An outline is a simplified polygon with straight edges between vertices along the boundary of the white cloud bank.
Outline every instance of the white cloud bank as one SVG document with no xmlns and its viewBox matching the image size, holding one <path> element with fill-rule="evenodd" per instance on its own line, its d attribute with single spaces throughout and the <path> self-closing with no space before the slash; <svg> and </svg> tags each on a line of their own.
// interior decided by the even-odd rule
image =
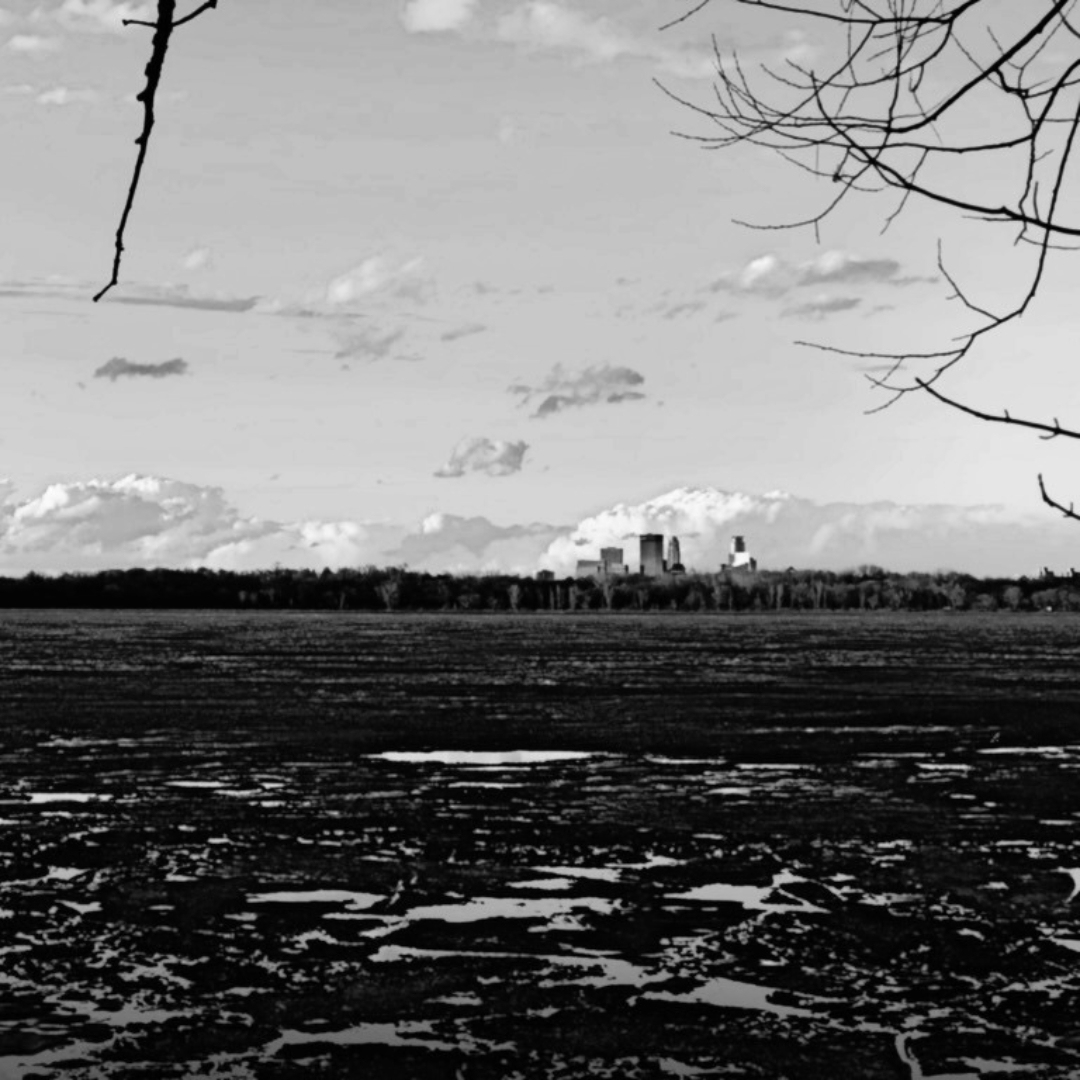
<svg viewBox="0 0 1080 1080">
<path fill-rule="evenodd" d="M 634 566 L 638 560 L 638 533 L 659 532 L 680 537 L 683 562 L 689 567 L 712 572 L 725 559 L 732 535 L 743 535 L 762 568 L 782 569 L 789 566 L 839 570 L 873 563 L 895 571 L 952 569 L 977 574 L 1036 575 L 1044 564 L 1061 570 L 1075 563 L 1080 530 L 1038 508 L 1026 514 L 995 506 L 981 506 L 818 503 L 780 492 L 755 495 L 725 492 L 712 487 L 680 488 L 646 502 L 633 505 L 620 504 L 581 521 L 571 534 L 557 539 L 546 553 L 547 564 L 561 573 L 570 570 L 578 558 L 597 558 L 601 546 L 624 546 L 627 561 Z"/>
<path fill-rule="evenodd" d="M 662 41 L 659 34 L 638 34 L 622 26 L 605 16 L 591 16 L 553 0 L 529 0 L 501 17 L 496 26 L 495 35 L 499 40 L 532 49 L 557 51 L 592 63 L 609 63 L 627 58 L 648 60 L 665 73 L 688 78 L 714 78 L 717 72 L 714 58 L 699 51 L 674 48 Z"/>
<path fill-rule="evenodd" d="M 1076 563 L 1078 527 L 1039 509 L 1026 514 L 991 506 L 821 504 L 778 492 L 756 495 L 726 492 L 712 487 L 680 488 L 641 504 L 617 504 L 570 527 L 540 523 L 499 525 L 485 518 L 436 513 L 411 526 L 353 520 L 280 522 L 244 516 L 219 489 L 157 477 L 133 475 L 110 481 L 97 479 L 54 484 L 32 497 L 18 497 L 10 481 L 0 481 L 0 573 L 10 575 L 150 566 L 262 569 L 278 564 L 298 568 L 407 564 L 411 569 L 433 572 L 534 572 L 543 566 L 564 574 L 572 572 L 578 558 L 595 558 L 601 546 L 623 546 L 628 563 L 637 563 L 637 535 L 642 532 L 677 534 L 687 567 L 712 572 L 724 561 L 732 534 L 742 534 L 763 568 L 807 567 L 838 570 L 871 562 L 896 571 L 954 569 L 979 574 L 1036 575 L 1044 564 L 1061 571 Z"/>
<path fill-rule="evenodd" d="M 460 29 L 469 22 L 477 5 L 477 0 L 408 0 L 401 14 L 402 24 L 409 33 L 445 32 Z"/>
</svg>

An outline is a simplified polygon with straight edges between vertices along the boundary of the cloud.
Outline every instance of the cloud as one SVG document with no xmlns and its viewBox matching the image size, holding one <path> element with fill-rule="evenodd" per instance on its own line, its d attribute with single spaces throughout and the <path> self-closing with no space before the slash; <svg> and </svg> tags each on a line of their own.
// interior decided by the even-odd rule
<svg viewBox="0 0 1080 1080">
<path fill-rule="evenodd" d="M 501 440 L 492 440 L 484 437 L 462 439 L 454 449 L 447 463 L 435 472 L 435 476 L 442 478 L 459 478 L 468 472 L 481 473 L 488 476 L 508 476 L 521 470 L 528 444 L 523 441 L 512 442 Z"/>
<path fill-rule="evenodd" d="M 235 297 L 218 294 L 193 294 L 185 284 L 151 286 L 123 285 L 112 291 L 101 303 L 109 304 L 159 306 L 227 313 L 242 313 L 255 309 L 259 302 L 259 296 Z M 91 282 L 70 281 L 53 277 L 31 281 L 9 281 L 0 283 L 0 297 L 13 299 L 22 297 L 59 298 L 88 303 L 99 286 Z"/>
<path fill-rule="evenodd" d="M 166 478 L 132 474 L 117 480 L 94 479 L 53 484 L 31 498 L 16 499 L 10 482 L 0 481 L 0 565 L 5 573 L 94 571 L 102 569 L 157 566 L 187 568 L 200 566 L 239 570 L 269 569 L 276 564 L 291 568 L 325 568 L 409 564 L 411 568 L 436 572 L 479 572 L 492 569 L 532 574 L 546 546 L 567 529 L 543 524 L 499 526 L 482 517 L 469 518 L 435 513 L 415 526 L 350 520 L 278 522 L 242 515 L 220 489 Z"/>
<path fill-rule="evenodd" d="M 398 547 L 387 554 L 390 564 L 407 564 L 411 569 L 432 572 L 470 573 L 491 572 L 534 574 L 546 551 L 555 539 L 569 532 L 566 527 L 540 523 L 500 526 L 481 516 L 467 517 L 441 512 L 430 515 L 421 522 L 419 529 L 406 535 Z"/>
<path fill-rule="evenodd" d="M 43 92 L 38 95 L 35 100 L 39 104 L 57 106 L 62 106 L 74 103 L 86 103 L 95 101 L 97 96 L 94 91 L 85 89 L 81 90 L 71 90 L 63 86 L 59 86 Z"/>
<path fill-rule="evenodd" d="M 358 358 L 373 360 L 381 360 L 390 355 L 394 348 L 404 337 L 406 332 L 403 328 L 387 331 L 381 331 L 370 327 L 344 332 L 339 335 L 339 347 L 334 356 L 339 359 Z"/>
<path fill-rule="evenodd" d="M 799 288 L 836 284 L 902 286 L 918 283 L 934 283 L 936 278 L 901 276 L 901 264 L 893 259 L 869 259 L 841 251 L 826 251 L 813 259 L 799 263 L 793 263 L 771 252 L 752 259 L 739 271 L 721 273 L 710 286 L 711 291 L 724 291 L 777 298 Z"/>
<path fill-rule="evenodd" d="M 183 269 L 190 271 L 197 271 L 211 268 L 213 264 L 213 253 L 210 247 L 202 246 L 191 249 L 183 258 L 181 262 Z"/>
<path fill-rule="evenodd" d="M 119 33 L 129 29 L 123 25 L 126 18 L 153 22 L 156 16 L 156 5 L 148 2 L 138 3 L 127 0 L 65 0 L 50 17 L 66 29 L 77 32 L 96 32 Z"/>
<path fill-rule="evenodd" d="M 683 563 L 700 571 L 714 571 L 725 561 L 732 535 L 743 535 L 762 568 L 783 569 L 789 566 L 839 570 L 872 563 L 900 572 L 954 569 L 975 574 L 1033 574 L 1041 564 L 1067 566 L 1075 564 L 1075 527 L 1038 511 L 1027 513 L 991 506 L 818 503 L 778 491 L 757 495 L 704 487 L 678 488 L 643 503 L 615 505 L 583 520 L 571 531 L 554 539 L 541 564 L 561 573 L 571 573 L 578 558 L 596 558 L 602 546 L 624 546 L 631 567 L 638 562 L 638 534 L 655 531 L 680 537 Z"/>
<path fill-rule="evenodd" d="M 477 323 L 471 323 L 448 330 L 440 335 L 440 340 L 447 343 L 455 341 L 465 337 L 481 333 L 488 329 L 485 325 Z"/>
<path fill-rule="evenodd" d="M 700 571 L 715 571 L 725 560 L 732 534 L 743 535 L 762 568 L 800 567 L 838 570 L 871 563 L 898 571 L 952 568 L 976 574 L 1033 574 L 1043 565 L 1067 567 L 1075 563 L 1076 526 L 1040 511 L 1023 513 L 992 506 L 817 503 L 778 491 L 755 495 L 708 487 L 678 488 L 639 504 L 615 504 L 570 526 L 546 524 L 496 524 L 486 518 L 435 512 L 415 525 L 350 520 L 277 522 L 243 515 L 218 488 L 134 473 L 117 480 L 92 479 L 54 484 L 28 498 L 16 498 L 11 482 L 0 481 L 0 565 L 5 573 L 86 571 L 143 566 L 267 569 L 278 563 L 291 569 L 404 564 L 422 571 L 534 573 L 540 567 L 571 574 L 578 559 L 596 556 L 601 546 L 622 546 L 632 567 L 637 561 L 637 535 L 648 531 L 680 536 L 684 564 Z"/>
<path fill-rule="evenodd" d="M 404 27 L 409 33 L 442 32 L 461 29 L 472 17 L 478 0 L 409 0 L 402 11 L 401 18 Z"/>
<path fill-rule="evenodd" d="M 56 52 L 60 47 L 59 39 L 34 35 L 18 34 L 11 37 L 7 43 L 7 50 L 20 54 L 30 56 L 43 56 Z"/>
<path fill-rule="evenodd" d="M 433 297 L 435 284 L 424 272 L 424 260 L 418 257 L 397 263 L 378 255 L 369 257 L 348 271 L 331 279 L 326 285 L 324 295 L 319 298 L 330 310 L 347 309 L 378 292 L 422 304 Z"/>
<path fill-rule="evenodd" d="M 157 379 L 185 374 L 189 368 L 187 362 L 179 357 L 156 364 L 141 364 L 131 362 L 121 357 L 115 357 L 94 371 L 94 378 L 108 378 L 113 382 L 122 377 L 147 377 Z"/>
<path fill-rule="evenodd" d="M 699 51 L 673 48 L 661 43 L 655 36 L 634 34 L 605 16 L 591 17 L 553 0 L 529 0 L 499 18 L 495 31 L 496 39 L 530 48 L 563 52 L 589 62 L 608 63 L 628 58 L 648 60 L 667 73 L 688 78 L 713 78 L 717 73 L 712 55 Z"/>
<path fill-rule="evenodd" d="M 819 297 L 810 301 L 783 309 L 780 314 L 784 318 L 790 317 L 821 320 L 827 316 L 851 310 L 860 305 L 862 301 L 857 297 Z"/>
<path fill-rule="evenodd" d="M 705 301 L 695 300 L 659 306 L 663 313 L 663 318 L 670 320 L 678 318 L 682 316 L 691 316 L 703 310 L 706 306 Z"/>
<path fill-rule="evenodd" d="M 222 490 L 134 474 L 112 482 L 97 480 L 54 484 L 34 498 L 0 507 L 0 549 L 6 566 L 45 570 L 70 570 L 147 565 L 187 566 L 199 561 L 221 546 L 266 535 L 274 526 L 241 517 L 225 501 Z"/>
<path fill-rule="evenodd" d="M 242 313 L 254 310 L 259 302 L 259 296 L 239 297 L 220 295 L 193 294 L 185 284 L 155 286 L 123 286 L 120 291 L 113 290 L 104 302 L 117 304 L 159 306 L 227 313 Z"/>
<path fill-rule="evenodd" d="M 512 385 L 508 391 L 522 396 L 523 403 L 530 403 L 537 398 L 542 398 L 532 417 L 543 418 L 571 407 L 608 403 L 612 404 L 645 398 L 646 394 L 631 388 L 644 384 L 644 377 L 630 368 L 616 366 L 590 367 L 575 375 L 567 372 L 557 363 L 544 381 L 535 387 L 519 384 Z"/>
</svg>

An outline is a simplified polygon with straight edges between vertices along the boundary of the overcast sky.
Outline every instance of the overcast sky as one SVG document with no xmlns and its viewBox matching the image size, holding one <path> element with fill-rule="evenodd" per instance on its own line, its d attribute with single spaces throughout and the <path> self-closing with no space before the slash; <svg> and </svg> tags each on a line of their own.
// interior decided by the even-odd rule
<svg viewBox="0 0 1080 1080">
<path fill-rule="evenodd" d="M 888 204 L 866 199 L 827 223 L 821 234 L 747 230 L 732 218 L 768 224 L 806 216 L 832 195 L 827 187 L 755 148 L 705 152 L 671 133 L 708 131 L 653 83 L 702 102 L 711 94 L 710 34 L 753 64 L 812 59 L 827 44 L 784 16 L 757 17 L 724 2 L 663 33 L 657 28 L 685 8 L 665 0 L 228 0 L 175 33 L 159 98 L 158 123 L 128 234 L 120 287 L 98 306 L 89 298 L 108 279 L 113 235 L 132 165 L 149 31 L 119 21 L 152 14 L 150 4 L 104 0 L 2 0 L 0 109 L 2 228 L 0 260 L 0 498 L 0 571 L 155 562 L 251 565 L 400 560 L 433 568 L 530 567 L 581 522 L 685 488 L 763 495 L 780 490 L 820 506 L 895 503 L 908 506 L 910 565 L 935 566 L 936 553 L 918 539 L 918 507 L 992 505 L 1012 538 L 971 556 L 972 568 L 1030 573 L 1067 552 L 1071 534 L 1038 504 L 1037 471 L 1070 499 L 1075 450 L 962 418 L 927 400 L 910 399 L 878 415 L 860 361 L 798 347 L 798 339 L 879 350 L 935 345 L 969 324 L 936 274 L 937 237 L 957 270 L 998 296 L 1015 280 L 1011 236 L 915 207 L 882 236 Z M 1067 416 L 1078 389 L 1073 292 L 1064 256 L 1023 328 L 991 340 L 946 387 L 978 407 Z M 775 558 L 841 563 L 876 554 L 873 545 L 828 551 L 795 534 Z M 716 543 L 724 542 L 733 504 L 713 494 Z M 983 518 L 955 510 L 966 543 L 977 544 Z M 453 525 L 473 539 L 433 540 Z"/>
</svg>

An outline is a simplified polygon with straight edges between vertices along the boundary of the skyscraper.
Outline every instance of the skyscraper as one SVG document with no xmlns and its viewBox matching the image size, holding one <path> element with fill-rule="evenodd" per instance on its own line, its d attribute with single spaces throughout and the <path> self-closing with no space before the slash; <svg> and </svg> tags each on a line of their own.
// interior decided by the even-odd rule
<svg viewBox="0 0 1080 1080">
<path fill-rule="evenodd" d="M 681 567 L 682 565 L 680 542 L 676 536 L 673 536 L 669 542 L 667 566 L 669 570 L 673 570 L 677 567 Z"/>
<path fill-rule="evenodd" d="M 732 537 L 728 565 L 733 568 L 748 567 L 755 563 L 747 550 L 744 537 L 740 535 L 736 535 Z"/>
<path fill-rule="evenodd" d="M 648 576 L 661 576 L 665 570 L 663 555 L 663 534 L 639 534 L 641 573 Z"/>
<path fill-rule="evenodd" d="M 624 563 L 624 550 L 620 547 L 606 547 L 600 549 L 600 562 L 611 567 L 621 567 Z"/>
</svg>

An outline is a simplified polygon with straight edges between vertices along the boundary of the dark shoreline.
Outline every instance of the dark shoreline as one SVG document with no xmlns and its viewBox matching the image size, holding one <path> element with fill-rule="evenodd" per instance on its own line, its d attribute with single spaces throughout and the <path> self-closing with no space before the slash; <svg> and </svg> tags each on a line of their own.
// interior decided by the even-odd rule
<svg viewBox="0 0 1080 1080">
<path fill-rule="evenodd" d="M 329 571 L 276 569 L 258 572 L 152 569 L 113 570 L 51 577 L 32 573 L 20 578 L 0 577 L 0 609 L 63 608 L 109 609 L 385 611 L 466 612 L 638 612 L 671 611 L 691 613 L 897 611 L 1080 611 L 1080 575 L 1043 573 L 1039 578 L 981 578 L 950 572 L 901 574 L 868 565 L 851 571 L 721 569 L 713 573 L 574 577 L 558 579 L 552 575 L 528 577 L 505 574 L 432 574 L 401 567 L 370 567 Z"/>
</svg>

